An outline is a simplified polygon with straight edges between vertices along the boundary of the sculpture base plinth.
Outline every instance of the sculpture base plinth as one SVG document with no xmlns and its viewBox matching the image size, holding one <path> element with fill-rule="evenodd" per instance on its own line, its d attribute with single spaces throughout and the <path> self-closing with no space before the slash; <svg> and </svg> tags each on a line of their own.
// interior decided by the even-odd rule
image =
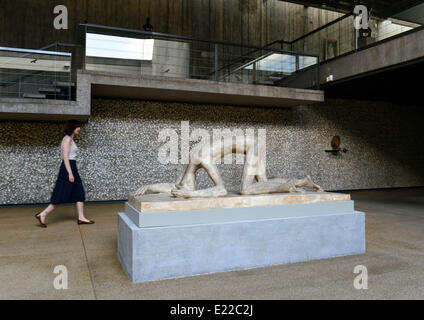
<svg viewBox="0 0 424 320">
<path fill-rule="evenodd" d="M 127 213 L 118 213 L 118 255 L 122 265 L 132 282 L 141 282 L 260 267 L 361 253 L 365 253 L 365 214 L 353 210 L 353 201 L 331 201 L 329 202 L 211 209 L 170 212 L 155 220 L 153 216 L 147 219 L 145 227 L 139 227 L 134 221 L 134 211 L 139 213 L 142 225 L 144 213 L 127 204 Z M 175 220 L 171 214 L 180 214 Z M 156 212 L 159 216 L 165 212 Z"/>
</svg>

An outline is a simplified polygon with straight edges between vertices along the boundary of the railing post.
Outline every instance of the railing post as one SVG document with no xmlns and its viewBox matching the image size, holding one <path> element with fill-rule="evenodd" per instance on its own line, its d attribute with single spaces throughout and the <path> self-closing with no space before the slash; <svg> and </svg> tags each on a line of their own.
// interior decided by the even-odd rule
<svg viewBox="0 0 424 320">
<path fill-rule="evenodd" d="M 356 28 L 354 28 L 354 32 L 353 33 L 354 37 L 353 41 L 354 39 L 354 50 L 357 51 L 358 47 L 358 32 Z"/>
<path fill-rule="evenodd" d="M 72 85 L 71 87 L 72 79 L 72 59 L 73 55 L 72 54 L 70 61 L 70 69 L 69 76 L 68 93 L 68 100 L 71 100 L 72 90 L 71 92 Z"/>
<path fill-rule="evenodd" d="M 86 54 L 87 38 L 86 40 L 87 34 L 87 29 L 88 29 L 86 25 L 84 29 L 83 42 L 83 70 L 86 70 Z"/>
<path fill-rule="evenodd" d="M 299 59 L 299 55 L 296 54 L 295 57 L 295 71 L 296 73 L 299 69 L 299 65 L 300 63 Z"/>
<path fill-rule="evenodd" d="M 218 54 L 219 56 L 218 44 L 215 44 L 215 81 L 219 81 L 218 69 L 219 67 L 219 58 Z"/>
<path fill-rule="evenodd" d="M 254 85 L 257 81 L 256 76 L 257 76 L 256 69 L 257 71 L 256 64 L 256 60 L 253 64 L 253 77 L 252 82 Z"/>
<path fill-rule="evenodd" d="M 319 90 L 320 90 L 320 60 L 318 55 L 317 59 L 316 70 L 316 89 Z"/>
<path fill-rule="evenodd" d="M 54 84 L 55 82 L 54 91 L 54 100 L 57 100 L 57 91 L 56 93 L 57 83 L 57 57 L 55 54 L 54 59 L 55 59 L 54 76 Z M 56 51 L 57 53 L 57 49 L 56 47 Z"/>
</svg>

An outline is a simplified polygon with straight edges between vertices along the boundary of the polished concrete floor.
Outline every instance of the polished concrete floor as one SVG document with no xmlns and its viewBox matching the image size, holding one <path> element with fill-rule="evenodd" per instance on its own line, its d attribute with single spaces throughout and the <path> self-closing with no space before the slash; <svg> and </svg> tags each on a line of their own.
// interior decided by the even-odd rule
<svg viewBox="0 0 424 320">
<path fill-rule="evenodd" d="M 124 204 L 94 204 L 86 206 L 86 215 L 97 222 L 93 225 L 77 226 L 75 218 L 75 208 L 71 206 L 59 207 L 48 219 L 48 229 L 39 228 L 33 216 L 40 208 L 36 207 L 16 208 L 0 208 L 0 299 L 7 299 L 424 299 L 424 188 L 381 191 L 364 191 L 351 193 L 357 210 L 366 212 L 367 254 L 254 269 L 137 284 L 131 284 L 121 267 L 117 258 L 117 211 L 123 211 Z M 68 290 L 56 290 L 52 284 L 56 275 L 53 271 L 56 265 L 65 265 L 68 271 Z M 356 276 L 353 272 L 356 265 L 365 265 L 368 271 L 368 290 L 356 290 L 352 282 Z"/>
</svg>

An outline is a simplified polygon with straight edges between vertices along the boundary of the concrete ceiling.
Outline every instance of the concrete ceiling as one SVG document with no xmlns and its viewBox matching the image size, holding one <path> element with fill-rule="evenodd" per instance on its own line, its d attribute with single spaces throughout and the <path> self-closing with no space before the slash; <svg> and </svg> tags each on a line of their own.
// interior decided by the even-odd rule
<svg viewBox="0 0 424 320">
<path fill-rule="evenodd" d="M 404 11 L 400 13 L 393 16 L 394 18 L 406 21 L 424 25 L 424 3 Z"/>
<path fill-rule="evenodd" d="M 321 87 L 325 92 L 325 98 L 349 99 L 371 101 L 383 101 L 391 103 L 400 103 L 404 105 L 411 105 L 422 106 L 422 82 L 416 80 L 422 78 L 424 71 L 424 61 L 422 60 L 415 63 L 402 66 L 382 72 L 370 74 L 366 76 L 343 82 L 337 83 L 330 83 Z"/>
<path fill-rule="evenodd" d="M 373 9 L 372 15 L 383 18 L 387 18 L 411 8 L 415 6 L 423 3 L 424 1 L 420 0 L 349 0 L 290 0 L 285 2 L 290 2 L 324 9 L 337 11 L 345 13 L 352 13 L 355 5 L 362 4 L 368 7 L 368 9 Z"/>
</svg>

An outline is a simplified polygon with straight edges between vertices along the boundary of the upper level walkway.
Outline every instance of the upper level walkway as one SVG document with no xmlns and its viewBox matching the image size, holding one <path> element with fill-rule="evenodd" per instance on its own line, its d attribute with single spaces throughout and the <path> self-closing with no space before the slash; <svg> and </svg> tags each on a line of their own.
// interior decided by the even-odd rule
<svg viewBox="0 0 424 320">
<path fill-rule="evenodd" d="M 361 38 L 352 33 L 352 15 L 347 15 L 336 20 L 325 28 L 314 31 L 290 43 L 292 49 L 310 48 L 312 52 L 316 52 L 317 48 L 316 40 L 321 33 L 329 33 L 326 37 L 334 38 L 335 49 L 321 57 L 319 81 L 320 87 L 324 89 L 328 86 L 377 73 L 415 63 L 420 62 L 424 59 L 424 26 L 408 23 L 409 27 L 399 21 L 395 23 L 388 20 L 374 22 L 379 28 L 375 30 L 366 38 Z M 295 78 L 293 86 L 302 86 L 309 82 L 312 74 L 310 70 Z M 285 85 L 286 80 L 282 80 L 279 85 Z"/>
<path fill-rule="evenodd" d="M 345 81 L 357 77 L 367 75 L 373 72 L 381 72 L 387 69 L 403 66 L 408 63 L 414 63 L 424 59 L 424 28 L 411 30 L 412 31 L 370 47 L 364 48 L 354 53 L 345 55 L 332 60 L 327 61 L 321 64 L 320 84 L 326 84 L 332 75 L 332 81 Z"/>
<path fill-rule="evenodd" d="M 85 24 L 80 26 L 82 37 L 74 48 L 73 55 L 57 52 L 0 48 L 0 118 L 8 119 L 61 120 L 69 118 L 87 119 L 90 115 L 91 97 L 106 97 L 139 99 L 226 105 L 284 107 L 315 103 L 324 101 L 324 93 L 318 89 L 319 56 L 279 49 L 266 48 L 165 34 Z M 292 84 L 303 74 L 308 74 L 308 82 L 299 86 Z M 286 85 L 279 84 L 284 79 L 289 80 Z"/>
</svg>

